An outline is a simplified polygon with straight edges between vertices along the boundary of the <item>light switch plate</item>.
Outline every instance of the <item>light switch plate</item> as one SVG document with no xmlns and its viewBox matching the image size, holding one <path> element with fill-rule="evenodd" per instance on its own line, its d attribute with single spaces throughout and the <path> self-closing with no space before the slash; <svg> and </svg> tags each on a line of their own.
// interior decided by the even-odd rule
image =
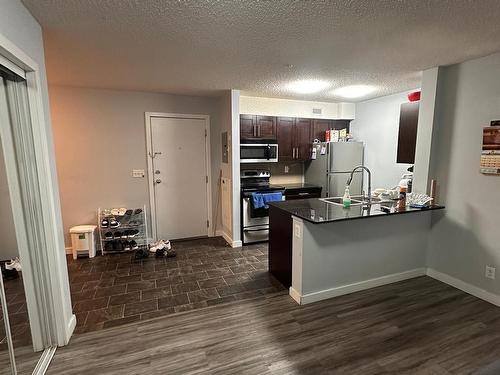
<svg viewBox="0 0 500 375">
<path fill-rule="evenodd" d="M 495 279 L 495 274 L 496 268 L 488 265 L 485 268 L 485 277 L 489 279 Z"/>
<path fill-rule="evenodd" d="M 142 169 L 136 169 L 132 170 L 132 177 L 135 178 L 144 178 L 145 176 L 145 171 Z"/>
</svg>

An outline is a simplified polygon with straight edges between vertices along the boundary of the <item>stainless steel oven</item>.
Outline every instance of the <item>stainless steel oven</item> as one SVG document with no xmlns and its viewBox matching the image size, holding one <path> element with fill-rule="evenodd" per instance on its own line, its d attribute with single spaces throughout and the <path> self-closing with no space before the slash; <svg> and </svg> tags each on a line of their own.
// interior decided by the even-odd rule
<svg viewBox="0 0 500 375">
<path fill-rule="evenodd" d="M 240 159 L 241 163 L 250 163 L 273 162 L 278 162 L 278 144 L 274 144 L 268 143 L 264 144 L 263 143 L 259 144 L 240 144 Z"/>
<path fill-rule="evenodd" d="M 269 216 L 267 208 L 253 209 L 251 201 L 253 192 L 265 193 L 266 192 L 280 192 L 284 193 L 284 187 L 269 184 L 270 175 L 269 171 L 261 170 L 242 170 L 241 175 L 241 236 L 244 245 L 257 242 L 268 241 L 269 235 Z M 283 193 L 283 200 L 286 198 Z"/>
</svg>

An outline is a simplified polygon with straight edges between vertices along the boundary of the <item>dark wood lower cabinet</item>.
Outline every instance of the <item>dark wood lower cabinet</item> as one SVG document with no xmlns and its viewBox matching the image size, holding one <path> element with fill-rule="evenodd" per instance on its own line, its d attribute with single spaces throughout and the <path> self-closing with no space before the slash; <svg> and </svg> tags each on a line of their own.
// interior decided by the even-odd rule
<svg viewBox="0 0 500 375">
<path fill-rule="evenodd" d="M 270 205 L 269 214 L 270 225 L 269 236 L 269 272 L 288 289 L 291 286 L 292 280 L 292 216 L 288 213 Z"/>
</svg>

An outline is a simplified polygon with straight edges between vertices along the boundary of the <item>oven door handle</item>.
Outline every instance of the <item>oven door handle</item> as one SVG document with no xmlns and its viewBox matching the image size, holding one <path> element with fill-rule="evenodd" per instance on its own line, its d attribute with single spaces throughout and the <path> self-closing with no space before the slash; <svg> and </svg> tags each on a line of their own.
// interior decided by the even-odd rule
<svg viewBox="0 0 500 375">
<path fill-rule="evenodd" d="M 269 228 L 262 228 L 258 229 L 243 229 L 244 232 L 256 232 L 269 230 Z"/>
</svg>

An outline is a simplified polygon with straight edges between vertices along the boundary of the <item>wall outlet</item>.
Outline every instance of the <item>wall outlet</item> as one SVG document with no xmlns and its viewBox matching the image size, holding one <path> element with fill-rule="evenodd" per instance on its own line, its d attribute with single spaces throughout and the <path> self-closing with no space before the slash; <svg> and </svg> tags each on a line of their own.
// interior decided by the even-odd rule
<svg viewBox="0 0 500 375">
<path fill-rule="evenodd" d="M 141 169 L 136 169 L 132 170 L 132 177 L 135 178 L 144 178 L 145 176 L 145 171 Z"/>
<path fill-rule="evenodd" d="M 294 227 L 294 234 L 296 238 L 301 238 L 301 226 L 299 224 L 295 224 Z"/>
<path fill-rule="evenodd" d="M 495 275 L 496 269 L 495 267 L 489 266 L 487 265 L 485 268 L 485 277 L 489 279 L 495 279 Z"/>
<path fill-rule="evenodd" d="M 289 167 L 290 166 L 286 165 L 284 167 L 284 172 L 285 174 L 289 173 Z"/>
</svg>

